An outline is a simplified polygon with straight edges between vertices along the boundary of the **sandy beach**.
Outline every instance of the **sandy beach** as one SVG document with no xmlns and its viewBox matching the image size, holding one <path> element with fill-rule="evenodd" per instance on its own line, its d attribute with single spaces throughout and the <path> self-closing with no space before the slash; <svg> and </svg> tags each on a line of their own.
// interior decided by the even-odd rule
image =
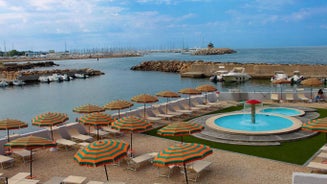
<svg viewBox="0 0 327 184">
<path fill-rule="evenodd" d="M 213 154 L 203 159 L 212 162 L 209 171 L 203 173 L 200 177 L 198 183 L 219 183 L 223 184 L 236 183 L 252 184 L 271 183 L 271 184 L 292 183 L 292 172 L 309 172 L 312 170 L 302 166 L 285 163 L 226 151 L 215 149 Z M 33 164 L 33 173 L 40 182 L 44 182 L 55 176 L 66 177 L 70 175 L 85 176 L 90 180 L 105 181 L 104 167 L 91 168 L 80 166 L 73 160 L 73 156 L 77 150 L 71 150 L 67 151 L 63 150 L 52 152 L 47 149 L 37 150 Z M 156 167 L 149 165 L 142 167 L 135 172 L 127 169 L 127 164 L 123 162 L 120 166 L 108 166 L 109 179 L 112 181 L 122 181 L 128 183 L 184 183 L 184 175 L 177 170 L 172 174 L 171 178 L 158 177 L 158 171 Z M 133 146 L 136 151 L 136 155 L 149 152 L 159 151 L 167 147 L 176 143 L 176 142 L 164 139 L 141 134 L 135 134 L 133 138 Z M 16 162 L 15 166 L 1 171 L 5 176 L 10 177 L 19 172 L 29 172 L 29 163 Z M 129 143 L 129 136 L 124 136 L 122 139 Z"/>
</svg>

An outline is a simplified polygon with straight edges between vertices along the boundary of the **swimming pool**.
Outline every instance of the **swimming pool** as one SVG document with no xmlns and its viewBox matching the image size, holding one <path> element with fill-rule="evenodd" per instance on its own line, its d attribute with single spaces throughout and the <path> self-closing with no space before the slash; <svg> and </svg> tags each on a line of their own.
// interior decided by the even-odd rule
<svg viewBox="0 0 327 184">
<path fill-rule="evenodd" d="M 305 112 L 301 110 L 293 108 L 281 107 L 266 107 L 268 108 L 264 108 L 258 111 L 258 112 L 263 113 L 269 113 L 282 115 L 291 116 L 301 116 L 305 114 Z"/>
<path fill-rule="evenodd" d="M 294 131 L 301 128 L 302 122 L 295 118 L 281 115 L 264 113 L 259 113 L 255 115 L 255 123 L 252 123 L 251 118 L 251 114 L 247 113 L 229 113 L 227 114 L 219 115 L 211 117 L 212 118 L 207 119 L 206 123 L 210 128 L 230 133 L 242 134 L 259 135 L 276 134 Z"/>
</svg>

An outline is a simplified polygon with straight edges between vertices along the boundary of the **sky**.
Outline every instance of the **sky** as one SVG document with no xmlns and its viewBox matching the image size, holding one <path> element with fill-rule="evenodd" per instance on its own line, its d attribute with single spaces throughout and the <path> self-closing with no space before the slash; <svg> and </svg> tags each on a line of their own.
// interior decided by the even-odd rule
<svg viewBox="0 0 327 184">
<path fill-rule="evenodd" d="M 6 51 L 14 49 L 21 51 L 29 50 L 44 51 L 52 50 L 59 51 L 78 49 L 111 48 L 136 49 L 164 49 L 187 48 L 202 48 L 207 46 L 210 41 L 215 47 L 240 48 L 265 48 L 311 46 L 327 46 L 327 0 L 321 0 L 21 0 L 17 1 L 11 0 L 0 0 L 0 51 Z"/>
</svg>

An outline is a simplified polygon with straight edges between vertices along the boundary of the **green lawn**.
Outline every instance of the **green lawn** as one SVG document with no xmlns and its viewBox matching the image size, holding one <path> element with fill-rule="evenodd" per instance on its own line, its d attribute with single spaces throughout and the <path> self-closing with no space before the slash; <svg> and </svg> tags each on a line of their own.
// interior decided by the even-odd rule
<svg viewBox="0 0 327 184">
<path fill-rule="evenodd" d="M 184 142 L 195 142 L 208 145 L 209 147 L 225 150 L 252 155 L 260 157 L 272 159 L 290 163 L 298 164 L 302 165 L 320 148 L 324 145 L 326 141 L 325 134 L 319 134 L 313 137 L 298 141 L 281 143 L 281 146 L 251 146 L 235 145 L 219 143 L 214 142 L 200 139 L 192 136 L 188 136 L 184 137 Z M 238 110 L 240 110 L 244 107 L 237 106 L 214 112 L 212 113 L 217 113 L 228 112 Z M 320 114 L 320 118 L 327 117 L 327 109 L 317 109 Z M 157 129 L 149 131 L 145 133 L 147 134 L 160 137 L 162 136 L 156 134 Z M 163 137 L 164 138 L 176 140 L 180 140 L 180 137 Z"/>
</svg>

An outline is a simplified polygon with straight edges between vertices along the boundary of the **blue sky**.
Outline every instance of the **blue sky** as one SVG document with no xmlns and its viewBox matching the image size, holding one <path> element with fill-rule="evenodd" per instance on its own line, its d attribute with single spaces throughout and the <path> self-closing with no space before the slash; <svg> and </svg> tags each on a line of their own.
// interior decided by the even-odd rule
<svg viewBox="0 0 327 184">
<path fill-rule="evenodd" d="M 214 43 L 215 47 L 242 48 L 260 48 L 306 46 L 327 46 L 327 0 L 321 0 L 194 0 L 55 0 L 0 0 L 0 50 L 41 50 L 46 51 L 52 49 L 59 51 L 65 50 L 65 44 L 68 49 L 113 48 L 139 48 L 143 49 L 194 48 L 204 47 L 210 42 Z"/>
</svg>

